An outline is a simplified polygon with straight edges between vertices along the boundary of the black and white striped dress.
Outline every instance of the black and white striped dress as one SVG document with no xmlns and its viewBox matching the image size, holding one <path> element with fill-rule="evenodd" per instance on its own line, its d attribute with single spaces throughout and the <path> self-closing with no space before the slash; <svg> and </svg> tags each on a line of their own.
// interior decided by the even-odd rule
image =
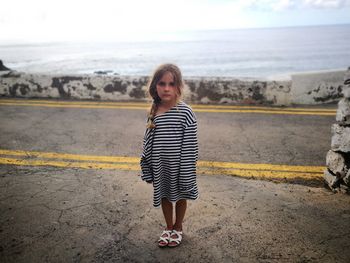
<svg viewBox="0 0 350 263">
<path fill-rule="evenodd" d="M 154 122 L 156 127 L 153 129 L 147 129 L 145 133 L 143 144 L 143 150 L 140 163 L 142 172 L 141 175 L 142 180 L 153 183 L 154 193 L 153 205 L 156 207 L 160 206 L 162 198 L 166 198 L 172 202 L 176 202 L 181 199 L 187 199 L 194 200 L 198 198 L 198 192 L 196 180 L 196 163 L 198 159 L 197 124 L 196 118 L 191 108 L 185 103 L 181 101 L 175 106 L 166 112 L 155 117 Z"/>
</svg>

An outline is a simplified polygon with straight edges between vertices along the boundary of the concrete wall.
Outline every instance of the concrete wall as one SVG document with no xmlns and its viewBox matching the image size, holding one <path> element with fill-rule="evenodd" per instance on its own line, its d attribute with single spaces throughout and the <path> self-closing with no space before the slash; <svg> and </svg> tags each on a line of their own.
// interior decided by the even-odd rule
<svg viewBox="0 0 350 263">
<path fill-rule="evenodd" d="M 292 75 L 291 100 L 292 104 L 317 104 L 328 103 L 332 102 L 339 101 L 342 96 L 341 92 L 343 88 L 344 78 L 346 70 L 341 71 L 329 71 L 309 73 L 299 74 Z"/>
<path fill-rule="evenodd" d="M 185 78 L 186 85 L 185 92 L 185 100 L 192 103 L 231 104 L 262 104 L 279 105 L 302 104 L 317 104 L 335 102 L 340 98 L 342 89 L 344 71 L 313 73 L 293 75 L 292 80 L 282 81 L 255 81 L 241 80 L 233 78 L 219 78 L 207 77 Z M 8 97 L 82 99 L 106 100 L 121 101 L 147 101 L 147 92 L 146 88 L 148 77 L 114 76 L 90 75 L 76 75 L 72 76 L 29 74 L 17 72 L 3 72 L 0 76 L 0 96 Z"/>
</svg>

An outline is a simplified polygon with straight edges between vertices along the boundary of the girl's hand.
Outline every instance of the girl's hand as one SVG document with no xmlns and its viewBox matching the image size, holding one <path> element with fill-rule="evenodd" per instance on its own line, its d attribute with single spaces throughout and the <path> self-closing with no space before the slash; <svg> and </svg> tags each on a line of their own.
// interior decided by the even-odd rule
<svg viewBox="0 0 350 263">
<path fill-rule="evenodd" d="M 153 184 L 153 181 L 146 181 L 147 184 Z M 141 176 L 141 174 L 137 174 L 137 176 Z"/>
</svg>

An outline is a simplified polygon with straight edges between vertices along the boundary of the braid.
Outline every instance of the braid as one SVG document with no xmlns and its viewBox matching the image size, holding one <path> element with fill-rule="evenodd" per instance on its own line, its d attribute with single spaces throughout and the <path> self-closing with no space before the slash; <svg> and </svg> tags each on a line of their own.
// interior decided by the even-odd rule
<svg viewBox="0 0 350 263">
<path fill-rule="evenodd" d="M 158 109 L 158 107 L 159 103 L 155 101 L 154 100 L 149 111 L 148 119 L 147 124 L 147 128 L 152 129 L 156 127 L 154 122 L 154 118 Z"/>
</svg>

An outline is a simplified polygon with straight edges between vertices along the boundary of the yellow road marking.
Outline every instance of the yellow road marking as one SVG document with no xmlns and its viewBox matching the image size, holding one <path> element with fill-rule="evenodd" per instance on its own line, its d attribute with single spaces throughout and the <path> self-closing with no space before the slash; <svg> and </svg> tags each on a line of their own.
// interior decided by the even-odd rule
<svg viewBox="0 0 350 263">
<path fill-rule="evenodd" d="M 299 112 L 295 111 L 295 112 L 285 110 L 285 111 L 280 110 L 282 111 L 263 110 L 221 110 L 201 109 L 194 109 L 195 112 L 204 112 L 223 113 L 261 113 L 276 114 L 280 114 L 299 115 L 310 115 L 329 116 L 334 116 L 335 114 L 336 113 L 322 112 L 310 112 L 312 111 L 306 112 Z"/>
<path fill-rule="evenodd" d="M 141 158 L 135 157 L 109 156 L 84 155 L 47 152 L 27 151 L 15 150 L 8 150 L 0 149 L 0 155 L 21 156 L 36 158 L 60 159 L 64 159 L 80 161 L 91 161 L 110 162 L 135 163 L 139 163 L 140 159 Z M 283 171 L 306 172 L 312 172 L 317 173 L 323 171 L 324 167 L 320 166 L 296 166 L 284 165 L 262 164 L 252 164 L 236 163 L 228 162 L 206 161 L 198 161 L 198 167 L 219 168 L 226 168 L 224 169 L 232 168 L 236 169 L 257 170 L 268 170 Z"/>
<path fill-rule="evenodd" d="M 46 100 L 42 99 L 38 100 L 34 99 L 0 99 L 0 101 L 6 102 L 23 103 L 38 103 L 57 104 L 55 103 L 62 104 L 93 104 L 91 105 L 100 104 L 106 104 L 106 105 L 110 104 L 115 105 L 113 104 L 135 105 L 148 106 L 149 104 L 142 102 L 128 102 L 100 101 L 89 101 L 73 100 L 69 101 L 59 100 Z"/>
<path fill-rule="evenodd" d="M 112 162 L 135 163 L 139 163 L 140 158 L 134 157 L 109 156 L 82 155 L 74 154 L 70 154 L 50 152 L 25 151 L 17 150 L 8 150 L 0 149 L 0 155 L 22 156 L 31 157 L 54 159 L 64 159 L 80 161 L 89 161 Z"/>
<path fill-rule="evenodd" d="M 0 156 L 0 164 L 16 165 L 31 166 L 50 166 L 59 167 L 72 168 L 95 169 L 112 169 L 133 170 L 135 171 L 140 170 L 139 165 L 121 164 L 102 163 L 86 162 L 66 162 L 60 161 L 38 160 L 28 160 L 24 159 L 6 158 L 1 158 Z"/>
<path fill-rule="evenodd" d="M 110 102 L 104 101 L 100 102 L 92 101 L 74 101 L 40 100 L 29 100 L 7 99 L 0 99 L 0 102 L 8 103 L 31 104 L 40 104 L 40 105 L 44 104 L 67 105 L 88 105 L 105 106 L 103 105 L 110 106 L 121 106 L 143 108 L 147 109 L 150 107 L 150 103 L 138 102 Z M 308 108 L 302 108 L 280 107 L 256 106 L 250 105 L 252 106 L 240 105 L 211 105 L 195 104 L 191 104 L 191 108 L 204 109 L 249 109 L 272 110 L 277 110 L 300 111 L 323 112 L 328 112 L 335 113 L 337 109 Z"/>
<path fill-rule="evenodd" d="M 319 179 L 323 177 L 323 173 L 309 173 L 305 172 L 305 173 L 292 172 L 270 171 L 247 170 L 230 169 L 224 170 L 220 169 L 208 170 L 199 168 L 199 173 L 202 174 L 217 175 L 221 174 L 228 175 L 232 175 L 251 178 L 251 177 L 256 178 L 264 178 L 269 179 L 267 178 L 282 179 L 292 179 L 299 178 L 307 180 L 310 180 Z"/>
<path fill-rule="evenodd" d="M 4 105 L 21 106 L 33 106 L 61 108 L 91 108 L 110 109 L 140 109 L 144 110 L 147 108 L 142 107 L 128 106 L 124 106 L 114 105 L 116 106 L 108 105 L 91 105 L 71 104 L 55 104 L 35 103 L 6 103 L 8 102 L 3 103 L 0 99 L 0 105 Z"/>
<path fill-rule="evenodd" d="M 279 109 L 265 108 L 264 110 L 254 109 L 247 110 L 243 109 L 220 109 L 198 108 L 192 108 L 196 112 L 226 113 L 251 113 L 274 114 L 278 114 L 301 115 L 308 115 L 331 116 L 335 116 L 335 111 L 331 112 L 319 111 L 312 110 L 304 111 L 295 111 L 295 109 L 291 111 L 287 109 L 283 110 Z M 149 107 L 139 106 L 132 106 L 125 104 L 114 104 L 109 105 L 105 104 L 100 105 L 96 104 L 97 105 L 89 104 L 69 104 L 63 103 L 65 104 L 31 103 L 22 103 L 2 102 L 0 99 L 0 105 L 9 106 L 36 106 L 43 107 L 66 108 L 83 108 L 106 109 L 126 109 L 147 110 Z"/>
<path fill-rule="evenodd" d="M 68 168 L 93 169 L 104 169 L 136 171 L 140 171 L 139 165 L 121 164 L 104 163 L 84 162 L 73 162 L 38 160 L 32 160 L 9 158 L 4 158 L 0 157 L 0 164 L 7 165 L 34 166 L 48 166 Z M 220 175 L 220 174 L 236 176 L 252 178 L 253 177 L 257 178 L 274 179 L 292 179 L 299 178 L 307 180 L 313 180 L 322 178 L 322 173 L 304 173 L 294 172 L 268 171 L 262 171 L 231 169 L 224 170 L 222 169 L 204 169 L 201 167 L 199 167 L 198 172 L 199 174 L 210 175 Z"/>
<path fill-rule="evenodd" d="M 0 149 L 0 155 L 25 157 L 25 159 L 12 158 L 4 157 L 0 157 L 0 164 L 31 166 L 48 166 L 72 168 L 93 169 L 106 169 L 140 171 L 139 158 L 135 157 L 105 156 L 80 155 L 72 154 L 63 154 L 50 152 L 46 152 L 3 150 Z M 245 177 L 284 179 L 292 179 L 299 178 L 307 180 L 321 179 L 325 167 L 319 166 L 293 166 L 283 165 L 261 164 L 248 164 L 224 162 L 198 161 L 198 174 L 215 175 L 221 174 Z M 53 160 L 39 160 L 30 158 L 38 158 L 55 159 Z M 62 159 L 71 161 L 61 161 Z"/>
<path fill-rule="evenodd" d="M 60 105 L 81 105 L 102 106 L 123 106 L 138 107 L 142 107 L 146 109 L 150 107 L 150 104 L 142 103 L 143 102 L 138 103 L 132 102 L 99 102 L 79 101 L 60 101 L 32 100 L 16 100 L 0 99 L 0 102 L 7 103 L 12 103 L 21 105 L 24 104 L 30 104 L 37 105 L 35 104 Z"/>
<path fill-rule="evenodd" d="M 227 162 L 205 161 L 199 161 L 197 166 L 204 167 L 208 167 L 214 169 L 219 168 L 232 169 L 257 170 L 266 170 L 275 171 L 282 172 L 280 171 L 287 172 L 301 172 L 318 173 L 323 172 L 323 171 L 325 167 L 321 166 L 300 166 L 284 165 L 262 164 L 255 164 L 235 163 Z"/>
<path fill-rule="evenodd" d="M 235 105 L 196 105 L 191 104 L 191 107 L 201 109 L 199 108 L 218 109 L 256 109 L 267 110 L 265 109 L 274 110 L 279 110 L 298 111 L 303 111 L 322 112 L 330 112 L 335 113 L 336 111 L 335 109 L 331 109 L 313 108 L 300 108 L 282 107 L 274 106 L 270 107 L 266 106 L 262 107 L 263 106 L 247 106 L 241 105 L 243 106 Z"/>
</svg>

